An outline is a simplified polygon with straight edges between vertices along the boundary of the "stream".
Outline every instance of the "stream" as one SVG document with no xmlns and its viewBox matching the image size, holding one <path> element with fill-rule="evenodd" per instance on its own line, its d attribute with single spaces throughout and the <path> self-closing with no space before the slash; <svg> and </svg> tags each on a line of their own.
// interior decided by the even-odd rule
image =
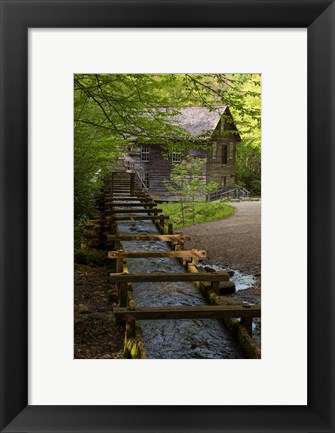
<svg viewBox="0 0 335 433">
<path fill-rule="evenodd" d="M 146 320 L 141 322 L 145 345 L 149 358 L 156 359 L 229 359 L 244 358 L 243 353 L 220 321 L 215 319 L 198 319 L 192 320 Z M 136 307 L 153 306 L 187 306 L 208 305 L 199 290 L 193 283 L 181 282 L 169 282 L 147 283 L 132 283 Z M 127 259 L 128 268 L 130 273 L 175 272 L 187 272 L 178 260 L 169 258 L 159 258 L 133 259 Z M 160 234 L 153 221 L 136 221 L 118 221 L 118 229 L 120 234 Z M 162 250 L 169 251 L 170 249 L 166 242 L 158 241 L 143 242 L 139 241 L 122 241 L 123 250 L 149 250 L 153 251 Z M 119 203 L 116 208 L 121 209 L 128 206 Z M 137 213 L 132 215 L 141 215 L 141 207 Z M 133 203 L 139 203 L 135 199 Z"/>
</svg>

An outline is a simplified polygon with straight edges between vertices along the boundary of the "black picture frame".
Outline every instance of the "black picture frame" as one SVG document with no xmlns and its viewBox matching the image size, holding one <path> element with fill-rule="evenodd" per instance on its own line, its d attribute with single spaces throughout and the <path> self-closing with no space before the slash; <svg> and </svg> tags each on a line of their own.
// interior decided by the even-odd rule
<svg viewBox="0 0 335 433">
<path fill-rule="evenodd" d="M 1 432 L 8 432 L 179 432 L 321 432 L 334 432 L 334 197 L 334 16 L 334 2 L 330 0 L 218 0 L 214 1 L 198 0 L 125 1 L 99 0 L 68 1 L 54 0 L 1 0 L 1 276 Z M 27 310 L 28 254 L 27 218 L 28 202 L 27 186 L 28 178 L 28 90 L 27 67 L 28 53 L 27 38 L 28 28 L 99 28 L 139 27 L 217 27 L 282 28 L 297 27 L 308 28 L 308 406 L 28 406 L 28 360 Z M 241 393 L 248 392 L 253 393 L 252 389 L 241 389 Z"/>
</svg>

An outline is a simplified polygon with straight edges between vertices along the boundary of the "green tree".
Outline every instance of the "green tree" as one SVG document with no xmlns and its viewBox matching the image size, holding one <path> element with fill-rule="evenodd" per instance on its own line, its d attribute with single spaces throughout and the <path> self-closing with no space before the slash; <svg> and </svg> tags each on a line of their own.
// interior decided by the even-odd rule
<svg viewBox="0 0 335 433">
<path fill-rule="evenodd" d="M 233 100 L 238 99 L 243 108 L 239 107 L 233 104 L 230 105 L 233 117 L 242 140 L 237 147 L 236 163 L 237 169 L 237 183 L 245 187 L 255 194 L 260 194 L 261 168 L 261 74 L 243 74 L 233 76 L 233 80 L 234 84 L 231 92 Z"/>
<path fill-rule="evenodd" d="M 165 185 L 169 192 L 179 198 L 181 209 L 181 213 L 183 225 L 185 224 L 185 214 L 190 208 L 192 221 L 194 222 L 195 218 L 195 202 L 198 201 L 203 200 L 205 195 L 218 188 L 218 184 L 214 182 L 207 184 L 203 174 L 204 166 L 207 161 L 203 158 L 199 158 L 188 156 L 179 163 L 175 163 L 172 168 L 169 181 L 165 181 Z"/>
</svg>

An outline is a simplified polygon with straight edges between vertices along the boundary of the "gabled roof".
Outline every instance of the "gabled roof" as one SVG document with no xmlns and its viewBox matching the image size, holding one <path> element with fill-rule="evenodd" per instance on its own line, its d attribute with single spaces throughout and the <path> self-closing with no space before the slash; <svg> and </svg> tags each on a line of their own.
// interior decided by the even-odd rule
<svg viewBox="0 0 335 433">
<path fill-rule="evenodd" d="M 208 132 L 211 134 L 214 130 L 219 122 L 222 115 L 226 110 L 228 106 L 223 106 L 215 107 L 215 110 L 211 111 L 207 107 L 191 106 L 181 110 L 180 114 L 171 117 L 171 123 L 172 123 L 183 128 L 190 133 L 193 137 L 197 137 L 203 134 L 208 136 Z"/>
</svg>

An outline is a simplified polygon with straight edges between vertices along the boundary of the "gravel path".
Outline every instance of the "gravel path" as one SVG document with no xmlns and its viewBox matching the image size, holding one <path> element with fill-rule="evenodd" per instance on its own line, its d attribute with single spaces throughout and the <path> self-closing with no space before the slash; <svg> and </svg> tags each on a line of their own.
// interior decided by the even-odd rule
<svg viewBox="0 0 335 433">
<path fill-rule="evenodd" d="M 247 202 L 240 202 L 232 203 L 233 207 L 236 208 L 235 214 L 230 218 L 196 225 L 182 229 L 183 233 L 191 235 L 191 241 L 186 243 L 187 248 L 195 248 L 207 250 L 207 258 L 208 262 L 243 271 L 256 275 L 260 275 L 261 271 L 261 201 Z"/>
</svg>

